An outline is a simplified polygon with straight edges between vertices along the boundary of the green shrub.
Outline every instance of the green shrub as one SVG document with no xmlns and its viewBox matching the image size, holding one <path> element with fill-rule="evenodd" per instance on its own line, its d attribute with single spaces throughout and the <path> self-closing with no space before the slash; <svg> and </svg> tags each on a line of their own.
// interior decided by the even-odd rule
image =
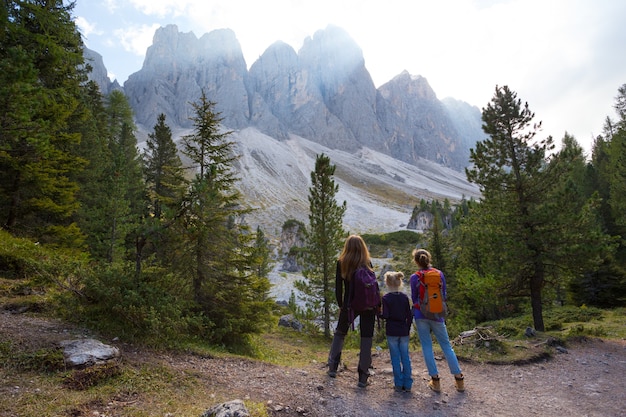
<svg viewBox="0 0 626 417">
<path fill-rule="evenodd" d="M 455 321 L 455 325 L 459 327 L 472 328 L 478 324 L 487 321 L 496 319 L 503 316 L 503 311 L 507 310 L 507 303 L 505 298 L 494 296 L 498 291 L 498 283 L 493 275 L 480 276 L 476 271 L 465 268 L 458 270 L 455 274 L 454 285 L 448 285 L 448 296 L 451 312 L 454 314 L 451 320 Z"/>
<path fill-rule="evenodd" d="M 499 334 L 509 338 L 519 338 L 523 337 L 527 327 L 533 327 L 533 322 L 531 314 L 525 314 L 520 316 L 497 320 L 489 321 L 481 324 L 481 326 L 487 327 L 491 326 L 497 334 Z"/>
<path fill-rule="evenodd" d="M 11 279 L 26 279 L 33 285 L 52 287 L 62 290 L 74 291 L 81 286 L 81 278 L 85 269 L 87 269 L 88 259 L 86 254 L 80 251 L 64 250 L 39 244 L 24 238 L 15 237 L 5 231 L 0 230 L 0 276 Z"/>
<path fill-rule="evenodd" d="M 287 229 L 295 226 L 299 226 L 300 229 L 303 230 L 305 229 L 304 223 L 300 221 L 293 219 L 287 219 L 283 224 L 282 229 Z"/>
<path fill-rule="evenodd" d="M 599 326 L 595 327 L 591 326 L 586 326 L 582 324 L 577 324 L 570 328 L 568 332 L 567 336 L 571 338 L 574 337 L 586 336 L 595 337 L 607 337 L 607 332 L 603 326 Z"/>
<path fill-rule="evenodd" d="M 383 245 L 404 246 L 408 245 L 413 247 L 422 239 L 422 235 L 413 231 L 407 230 L 401 230 L 395 232 L 379 234 L 363 234 L 362 237 L 368 245 Z"/>
<path fill-rule="evenodd" d="M 583 305 L 582 307 L 572 306 L 565 306 L 552 309 L 547 309 L 544 313 L 544 319 L 558 321 L 563 323 L 584 322 L 602 319 L 603 314 L 601 309 L 593 307 L 587 307 Z"/>
<path fill-rule="evenodd" d="M 155 345 L 167 345 L 182 337 L 195 334 L 202 328 L 201 317 L 190 314 L 191 308 L 188 302 L 190 298 L 185 296 L 185 286 L 170 274 L 155 270 L 149 270 L 138 276 L 130 265 L 126 267 L 111 267 L 95 272 L 86 278 L 84 293 L 87 301 L 81 306 L 86 320 L 94 327 L 104 332 L 128 339 Z"/>
<path fill-rule="evenodd" d="M 55 251 L 28 239 L 15 237 L 3 230 L 0 230 L 0 274 L 6 278 L 19 279 L 31 278 L 39 276 L 48 277 L 54 270 L 58 263 L 57 256 Z"/>
</svg>

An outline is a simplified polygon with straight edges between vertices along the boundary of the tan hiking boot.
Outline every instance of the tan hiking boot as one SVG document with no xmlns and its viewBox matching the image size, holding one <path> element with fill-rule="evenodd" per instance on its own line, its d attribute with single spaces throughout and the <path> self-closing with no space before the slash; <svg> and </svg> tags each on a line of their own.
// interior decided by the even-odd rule
<svg viewBox="0 0 626 417">
<path fill-rule="evenodd" d="M 440 378 L 437 376 L 433 376 L 429 382 L 428 385 L 429 388 L 435 392 L 439 393 L 440 392 L 441 392 L 440 382 Z"/>
<path fill-rule="evenodd" d="M 457 374 L 459 375 L 455 375 L 455 383 L 456 389 L 458 392 L 462 392 L 465 390 L 464 385 L 464 378 L 463 374 Z"/>
</svg>

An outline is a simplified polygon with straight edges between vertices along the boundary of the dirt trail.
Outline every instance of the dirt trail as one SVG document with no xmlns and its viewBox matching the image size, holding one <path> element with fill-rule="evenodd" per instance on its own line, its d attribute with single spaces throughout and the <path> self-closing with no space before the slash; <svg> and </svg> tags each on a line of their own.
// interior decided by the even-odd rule
<svg viewBox="0 0 626 417">
<path fill-rule="evenodd" d="M 626 341 L 606 341 L 595 339 L 581 341 L 567 347 L 567 353 L 557 353 L 550 359 L 528 365 L 486 365 L 461 362 L 466 379 L 466 392 L 458 393 L 454 388 L 453 377 L 448 374 L 445 361 L 437 362 L 442 376 L 442 393 L 438 394 L 429 390 L 426 385 L 427 372 L 419 352 L 412 353 L 415 384 L 411 393 L 394 393 L 388 351 L 383 351 L 373 357 L 374 374 L 370 379 L 371 383 L 365 390 L 356 386 L 357 378 L 354 369 L 358 358 L 344 358 L 348 366 L 335 380 L 328 377 L 323 366 L 318 361 L 298 370 L 250 360 L 231 358 L 227 359 L 201 358 L 193 355 L 177 354 L 164 355 L 141 351 L 121 351 L 127 364 L 136 364 L 148 361 L 169 367 L 174 371 L 188 371 L 193 373 L 206 388 L 207 409 L 214 404 L 211 394 L 226 394 L 228 398 L 265 402 L 272 416 L 315 416 L 368 417 L 415 416 L 450 417 L 519 416 L 616 417 L 625 415 L 626 406 L 624 378 L 626 374 Z M 18 314 L 1 313 L 0 318 L 0 342 L 7 339 L 29 348 L 41 348 L 74 335 L 62 323 Z M 124 408 L 111 410 L 113 416 L 125 416 Z M 139 396 L 133 400 L 134 408 L 142 401 L 150 401 Z M 5 388 L 0 388 L 0 397 L 9 395 Z M 0 411 L 0 416 L 9 416 Z"/>
</svg>

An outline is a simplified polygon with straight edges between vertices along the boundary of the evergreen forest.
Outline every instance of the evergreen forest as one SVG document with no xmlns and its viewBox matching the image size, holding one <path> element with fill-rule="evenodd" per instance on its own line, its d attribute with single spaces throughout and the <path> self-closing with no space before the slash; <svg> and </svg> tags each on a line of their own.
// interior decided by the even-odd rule
<svg viewBox="0 0 626 417">
<path fill-rule="evenodd" d="M 160 114 L 143 151 L 139 151 L 131 106 L 120 90 L 105 96 L 88 77 L 90 68 L 83 60 L 83 42 L 72 16 L 73 4 L 58 0 L 6 0 L 0 8 L 0 188 L 0 278 L 28 280 L 31 287 L 45 293 L 50 312 L 127 340 L 159 345 L 194 339 L 221 346 L 235 346 L 271 325 L 276 307 L 269 294 L 269 248 L 262 229 L 250 230 L 243 220 L 247 210 L 237 189 L 234 146 L 214 104 L 204 93 L 193 103 L 193 132 L 176 145 L 164 114 Z M 591 155 L 586 155 L 574 137 L 566 134 L 557 145 L 552 137 L 543 137 L 531 108 L 506 86 L 496 86 L 492 100 L 482 109 L 483 129 L 488 137 L 472 150 L 466 173 L 468 180 L 478 185 L 483 198 L 458 203 L 424 201 L 419 209 L 431 211 L 435 218 L 431 231 L 410 241 L 427 247 L 448 278 L 458 329 L 530 311 L 535 329 L 544 331 L 543 310 L 555 305 L 623 307 L 626 303 L 626 84 L 616 87 L 615 116 L 607 116 L 602 134 L 595 138 Z M 324 321 L 323 331 L 328 337 L 336 310 L 331 306 L 336 254 L 345 236 L 341 221 L 347 203 L 336 204 L 332 160 L 322 154 L 311 177 L 310 221 L 304 253 L 307 282 L 302 282 L 319 314 L 308 317 Z"/>
</svg>

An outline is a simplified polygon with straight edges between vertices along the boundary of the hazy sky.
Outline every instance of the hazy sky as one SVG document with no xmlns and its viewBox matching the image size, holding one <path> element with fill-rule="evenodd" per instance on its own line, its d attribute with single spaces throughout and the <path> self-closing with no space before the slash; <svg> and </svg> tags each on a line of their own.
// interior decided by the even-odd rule
<svg viewBox="0 0 626 417">
<path fill-rule="evenodd" d="M 616 118 L 613 106 L 618 88 L 626 82 L 626 0 L 257 0 L 77 0 L 74 15 L 88 47 L 101 54 L 111 77 L 123 84 L 131 74 L 141 69 L 146 50 L 151 45 L 155 29 L 168 24 L 176 24 L 180 32 L 193 32 L 197 37 L 216 29 L 229 28 L 234 31 L 241 46 L 248 68 L 275 41 L 282 40 L 298 51 L 306 38 L 331 24 L 343 28 L 362 49 L 366 66 L 377 88 L 403 71 L 425 77 L 439 98 L 453 97 L 481 108 L 485 107 L 493 96 L 496 85 L 508 85 L 536 114 L 535 122 L 543 121 L 542 137 L 552 135 L 559 145 L 565 132 L 571 133 L 588 152 L 594 137 L 600 134 L 606 117 Z"/>
</svg>

